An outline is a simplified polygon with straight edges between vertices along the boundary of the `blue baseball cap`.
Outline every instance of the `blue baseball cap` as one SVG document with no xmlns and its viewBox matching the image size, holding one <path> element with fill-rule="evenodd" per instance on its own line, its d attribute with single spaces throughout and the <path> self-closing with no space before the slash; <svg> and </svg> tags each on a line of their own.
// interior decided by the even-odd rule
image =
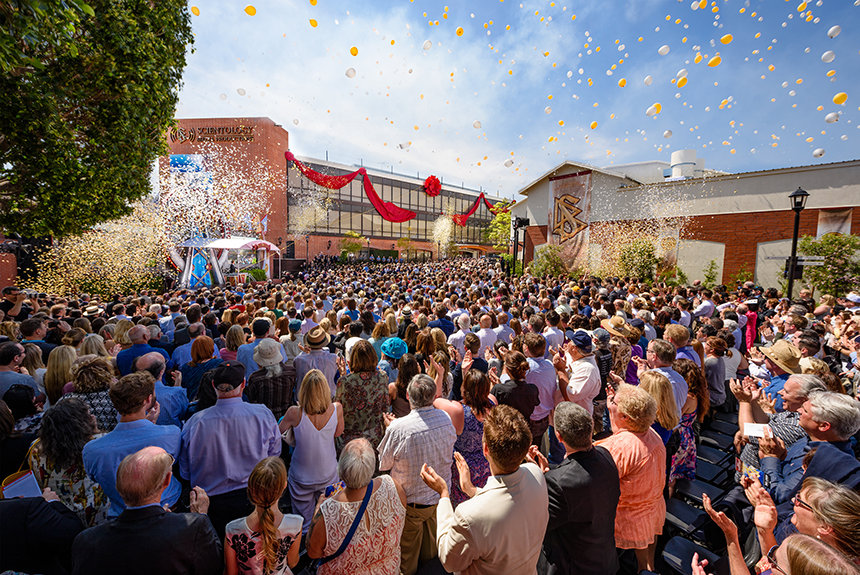
<svg viewBox="0 0 860 575">
<path fill-rule="evenodd" d="M 581 331 L 577 331 L 572 335 L 571 340 L 575 346 L 585 353 L 590 353 L 592 350 L 592 340 L 590 335 L 587 332 L 579 330 Z"/>
</svg>

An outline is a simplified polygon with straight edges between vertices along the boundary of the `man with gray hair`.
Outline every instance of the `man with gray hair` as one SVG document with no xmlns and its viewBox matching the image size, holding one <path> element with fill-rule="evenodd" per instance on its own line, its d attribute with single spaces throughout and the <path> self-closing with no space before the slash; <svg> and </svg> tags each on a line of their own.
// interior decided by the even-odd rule
<svg viewBox="0 0 860 575">
<path fill-rule="evenodd" d="M 730 388 L 739 402 L 738 424 L 739 428 L 734 440 L 736 450 L 739 454 L 740 464 L 735 476 L 738 482 L 743 474 L 756 474 L 760 467 L 758 454 L 759 446 L 757 437 L 748 437 L 745 431 L 746 424 L 752 423 L 767 424 L 773 436 L 780 439 L 785 447 L 789 447 L 807 435 L 800 425 L 798 412 L 811 393 L 818 391 L 826 391 L 826 386 L 819 377 L 809 374 L 793 374 L 786 382 L 782 390 L 778 392 L 783 401 L 784 411 L 767 415 L 759 406 L 758 402 L 761 392 L 756 382 L 751 378 L 747 378 L 742 382 L 730 380 Z"/>
<path fill-rule="evenodd" d="M 127 335 L 132 344 L 130 348 L 120 351 L 116 357 L 116 363 L 122 377 L 132 372 L 132 366 L 135 359 L 141 356 L 152 352 L 156 352 L 163 356 L 165 362 L 169 361 L 169 355 L 163 350 L 149 346 L 150 334 L 147 326 L 139 325 L 135 325 L 128 330 Z"/>
<path fill-rule="evenodd" d="M 798 424 L 807 434 L 787 449 L 783 441 L 768 434 L 759 441 L 759 455 L 767 489 L 777 504 L 787 501 L 796 492 L 804 475 L 804 461 L 810 450 L 817 449 L 808 466 L 815 464 L 817 468 L 826 468 L 830 474 L 837 474 L 841 483 L 847 475 L 853 475 L 856 480 L 860 480 L 860 474 L 856 469 L 858 465 L 850 445 L 850 439 L 860 428 L 860 402 L 847 395 L 826 391 L 811 392 L 799 410 Z"/>
<path fill-rule="evenodd" d="M 538 573 L 568 574 L 583 573 L 616 573 L 618 566 L 614 537 L 616 508 L 620 497 L 619 473 L 611 455 L 605 448 L 592 445 L 593 418 L 589 412 L 579 405 L 569 402 L 561 402 L 554 409 L 554 429 L 556 437 L 565 450 L 565 457 L 561 464 L 551 470 L 536 446 L 531 447 L 529 458 L 537 463 L 545 473 L 549 503 L 549 519 L 538 567 Z"/>
<path fill-rule="evenodd" d="M 401 538 L 401 575 L 414 575 L 420 563 L 436 557 L 436 509 L 440 496 L 423 482 L 420 475 L 422 466 L 425 462 L 437 470 L 446 483 L 450 486 L 453 448 L 457 435 L 450 417 L 443 411 L 433 407 L 437 389 L 435 381 L 426 374 L 417 374 L 408 384 L 407 393 L 411 409 L 410 414 L 390 422 L 383 438 L 378 447 L 380 471 L 389 471 L 394 480 L 403 487 L 407 500 L 405 524 Z"/>
<path fill-rule="evenodd" d="M 172 513 L 160 506 L 161 494 L 171 483 L 173 457 L 160 447 L 149 446 L 125 457 L 119 465 L 116 475 L 116 488 L 126 504 L 125 510 L 114 520 L 83 531 L 75 538 L 72 550 L 73 574 L 96 573 L 189 573 L 212 574 L 221 572 L 223 564 L 221 542 L 206 515 L 209 503 L 206 492 L 197 487 L 190 492 L 190 506 L 192 513 Z"/>
<path fill-rule="evenodd" d="M 459 330 L 449 336 L 447 342 L 449 346 L 453 346 L 459 354 L 461 361 L 465 353 L 465 336 L 469 333 L 471 333 L 471 322 L 469 314 L 462 314 L 457 317 L 455 322 Z"/>
<path fill-rule="evenodd" d="M 196 337 L 205 334 L 205 324 L 197 322 L 192 324 L 187 327 L 187 331 L 190 341 L 175 348 L 170 362 L 173 368 L 178 369 L 182 366 L 191 361 L 191 348 Z"/>
</svg>

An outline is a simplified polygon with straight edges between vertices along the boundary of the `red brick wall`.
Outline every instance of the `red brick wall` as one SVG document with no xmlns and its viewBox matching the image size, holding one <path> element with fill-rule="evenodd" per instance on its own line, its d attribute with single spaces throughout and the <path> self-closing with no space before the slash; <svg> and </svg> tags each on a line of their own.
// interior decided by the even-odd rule
<svg viewBox="0 0 860 575">
<path fill-rule="evenodd" d="M 0 256 L 0 287 L 12 285 L 15 283 L 17 274 L 17 264 L 14 254 L 6 253 L 2 253 Z"/>
<path fill-rule="evenodd" d="M 546 243 L 546 241 L 548 226 L 545 225 L 541 226 L 530 226 L 525 229 L 525 237 L 523 249 L 523 261 L 526 265 L 534 259 L 534 254 L 537 247 Z"/>
</svg>

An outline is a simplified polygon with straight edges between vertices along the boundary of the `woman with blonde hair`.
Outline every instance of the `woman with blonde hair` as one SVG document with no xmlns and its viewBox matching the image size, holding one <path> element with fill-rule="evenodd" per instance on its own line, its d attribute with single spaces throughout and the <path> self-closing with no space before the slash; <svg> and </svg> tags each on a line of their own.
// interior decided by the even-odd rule
<svg viewBox="0 0 860 575">
<path fill-rule="evenodd" d="M 657 414 L 652 427 L 660 436 L 665 446 L 674 431 L 680 421 L 680 417 L 674 395 L 674 391 L 668 378 L 661 373 L 654 370 L 650 370 L 643 373 L 639 380 L 639 388 L 643 389 L 653 397 L 657 404 Z"/>
<path fill-rule="evenodd" d="M 231 324 L 235 324 L 234 315 L 236 311 L 228 308 L 224 310 L 220 319 L 220 323 L 227 323 Z"/>
<path fill-rule="evenodd" d="M 127 333 L 134 325 L 130 320 L 122 319 L 117 322 L 113 336 L 113 340 L 118 344 L 122 346 L 122 349 L 126 349 L 130 348 L 132 344 L 130 339 L 128 338 Z"/>
<path fill-rule="evenodd" d="M 87 335 L 81 328 L 73 328 L 63 335 L 61 342 L 65 345 L 73 347 L 77 350 Z"/>
<path fill-rule="evenodd" d="M 241 326 L 237 324 L 232 324 L 228 330 L 225 337 L 225 346 L 219 350 L 219 356 L 224 361 L 235 361 L 239 346 L 244 345 L 246 341 L 245 333 Z"/>
<path fill-rule="evenodd" d="M 326 377 L 320 370 L 312 369 L 305 376 L 300 385 L 298 393 L 298 405 L 290 407 L 279 423 L 279 427 L 287 442 L 295 446 L 288 475 L 288 485 L 294 511 L 298 512 L 303 518 L 303 533 L 309 528 L 316 502 L 327 486 L 337 482 L 337 458 L 334 439 L 342 434 L 344 427 L 343 410 L 340 402 L 331 402 L 331 391 Z"/>
<path fill-rule="evenodd" d="M 87 334 L 79 348 L 79 352 L 81 356 L 88 355 L 94 355 L 107 358 L 113 357 L 104 345 L 104 339 L 100 336 L 96 334 Z"/>
<path fill-rule="evenodd" d="M 294 514 L 284 514 L 280 511 L 278 503 L 287 485 L 287 472 L 283 461 L 277 457 L 270 457 L 258 462 L 249 476 L 247 490 L 248 498 L 254 506 L 254 510 L 249 516 L 234 520 L 227 524 L 224 548 L 225 556 L 225 574 L 230 575 L 289 575 L 298 562 L 301 537 L 302 517 Z"/>
<path fill-rule="evenodd" d="M 74 347 L 64 345 L 55 348 L 49 353 L 47 368 L 44 378 L 44 384 L 49 403 L 52 405 L 56 403 L 63 394 L 63 387 L 72 380 L 72 374 L 71 369 L 73 364 L 78 358 L 77 352 Z"/>
<path fill-rule="evenodd" d="M 86 403 L 95 419 L 100 430 L 104 432 L 112 431 L 117 425 L 118 413 L 111 400 L 109 394 L 110 387 L 117 379 L 113 364 L 109 359 L 97 356 L 90 355 L 80 357 L 73 365 L 71 370 L 72 376 L 73 392 L 66 394 L 64 398 L 77 397 Z"/>
<path fill-rule="evenodd" d="M 371 344 L 378 358 L 382 358 L 382 344 L 392 335 L 388 326 L 384 321 L 377 322 L 372 331 L 371 336 L 368 340 Z"/>
<path fill-rule="evenodd" d="M 27 370 L 27 373 L 33 377 L 40 391 L 45 394 L 44 377 L 47 370 L 43 362 L 41 349 L 35 343 L 24 343 L 25 356 L 22 362 L 21 366 Z"/>
<path fill-rule="evenodd" d="M 0 325 L 0 336 L 4 336 L 13 341 L 17 341 L 19 336 L 18 322 L 13 321 L 3 321 Z"/>
<path fill-rule="evenodd" d="M 620 481 L 620 497 L 616 512 L 615 527 L 616 548 L 635 550 L 639 571 L 645 569 L 655 571 L 655 553 L 657 537 L 661 535 L 666 513 L 666 505 L 662 495 L 666 480 L 666 450 L 660 437 L 651 427 L 656 418 L 658 410 L 657 401 L 644 389 L 621 382 L 615 392 L 611 386 L 607 386 L 607 404 L 613 435 L 597 443 L 610 451 L 618 469 Z M 614 381 L 621 379 L 615 376 Z"/>
</svg>

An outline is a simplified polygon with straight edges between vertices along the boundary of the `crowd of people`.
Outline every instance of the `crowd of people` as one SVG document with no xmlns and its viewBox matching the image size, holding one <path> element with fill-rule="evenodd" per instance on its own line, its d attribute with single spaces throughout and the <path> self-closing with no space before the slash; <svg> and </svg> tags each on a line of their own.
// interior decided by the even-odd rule
<svg viewBox="0 0 860 575">
<path fill-rule="evenodd" d="M 0 306 L 0 472 L 5 498 L 0 501 L 0 573 L 235 573 L 405 574 L 428 573 L 595 574 L 672 572 L 659 553 L 673 531 L 666 503 L 704 483 L 697 473 L 702 430 L 731 421 L 733 436 L 726 448 L 736 462 L 730 488 L 715 499 L 699 490 L 699 506 L 715 529 L 704 529 L 711 562 L 685 556 L 685 573 L 860 574 L 860 467 L 857 438 L 860 427 L 860 293 L 825 294 L 814 300 L 806 287 L 791 299 L 751 283 L 719 287 L 651 285 L 632 278 L 507 276 L 497 260 L 462 258 L 418 263 L 373 260 L 333 266 L 319 260 L 295 277 L 260 285 L 126 294 L 57 296 L 4 287 Z"/>
</svg>

